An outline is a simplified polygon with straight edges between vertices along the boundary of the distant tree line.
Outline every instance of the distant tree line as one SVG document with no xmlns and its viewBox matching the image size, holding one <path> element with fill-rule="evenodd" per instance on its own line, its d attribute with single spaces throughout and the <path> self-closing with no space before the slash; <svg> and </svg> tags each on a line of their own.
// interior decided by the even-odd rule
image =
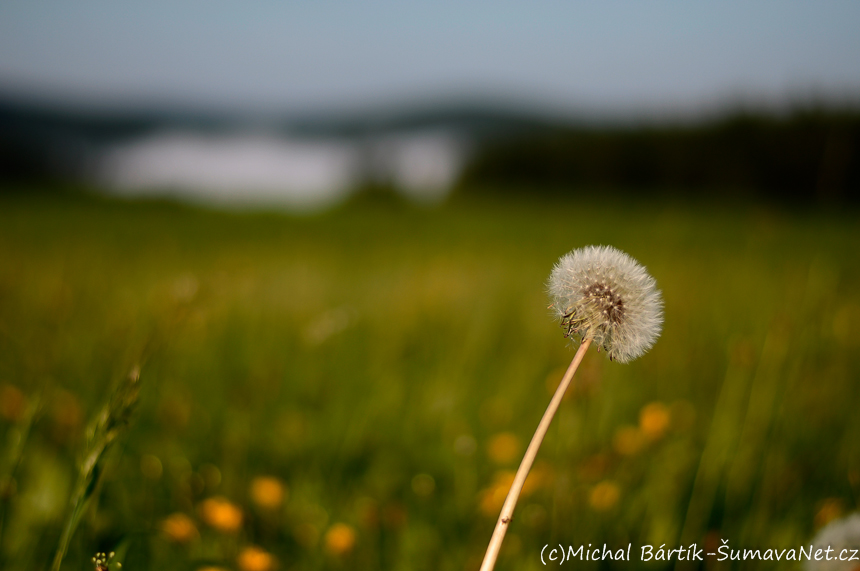
<svg viewBox="0 0 860 571">
<path fill-rule="evenodd" d="M 473 146 L 459 181 L 459 193 L 525 193 L 549 195 L 603 187 L 623 194 L 700 196 L 718 192 L 782 202 L 846 204 L 860 202 L 860 111 L 824 109 L 799 111 L 781 116 L 740 113 L 709 122 L 681 125 L 658 124 L 620 127 L 602 125 L 578 126 L 523 112 L 472 106 L 461 109 L 455 106 L 430 110 L 301 121 L 275 121 L 269 126 L 285 134 L 361 139 L 370 135 L 405 130 L 445 130 L 458 133 Z M 243 125 L 237 118 L 172 111 L 104 114 L 76 112 L 59 107 L 39 106 L 0 97 L 0 181 L 86 181 L 102 150 L 116 143 L 168 128 L 210 133 L 229 132 Z"/>
<path fill-rule="evenodd" d="M 609 188 L 641 194 L 652 192 L 702 195 L 720 189 L 780 201 L 856 203 L 860 200 L 860 112 L 806 111 L 780 118 L 757 115 L 738 115 L 710 123 L 687 126 L 651 126 L 635 128 L 558 128 L 546 129 L 515 137 L 501 138 L 478 147 L 464 171 L 460 183 L 461 192 L 567 192 L 577 188 Z"/>
</svg>

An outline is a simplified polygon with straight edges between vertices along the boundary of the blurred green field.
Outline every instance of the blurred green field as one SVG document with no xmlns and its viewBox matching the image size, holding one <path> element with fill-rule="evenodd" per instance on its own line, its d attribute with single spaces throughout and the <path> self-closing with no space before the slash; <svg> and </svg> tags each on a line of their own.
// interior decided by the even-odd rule
<svg viewBox="0 0 860 571">
<path fill-rule="evenodd" d="M 549 432 L 503 548 L 497 569 L 539 569 L 544 544 L 632 546 L 730 541 L 733 547 L 798 547 L 832 517 L 857 509 L 860 498 L 860 242 L 855 213 L 782 212 L 760 206 L 630 203 L 599 193 L 589 200 L 565 202 L 465 199 L 423 210 L 392 201 L 358 200 L 326 214 L 222 213 L 158 202 L 132 202 L 66 194 L 0 194 L 0 444 L 0 569 L 48 569 L 60 534 L 88 423 L 132 367 L 141 366 L 142 397 L 131 426 L 108 458 L 102 482 L 71 543 L 63 570 L 92 569 L 92 553 L 115 550 L 126 571 L 217 568 L 247 571 L 322 569 L 448 570 L 477 569 L 520 456 L 573 353 L 547 309 L 544 283 L 559 255 L 586 244 L 611 244 L 633 255 L 654 275 L 666 301 L 664 333 L 650 354 L 623 366 L 591 351 Z M 632 562 L 606 568 L 661 568 Z"/>
</svg>

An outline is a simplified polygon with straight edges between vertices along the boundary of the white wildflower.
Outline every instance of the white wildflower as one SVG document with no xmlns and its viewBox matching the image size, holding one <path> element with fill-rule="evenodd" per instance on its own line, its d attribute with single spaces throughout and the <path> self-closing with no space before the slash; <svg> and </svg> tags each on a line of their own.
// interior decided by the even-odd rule
<svg viewBox="0 0 860 571">
<path fill-rule="evenodd" d="M 652 347 L 661 331 L 663 302 L 655 281 L 640 264 L 623 252 L 608 246 L 589 246 L 571 252 L 561 258 L 552 271 L 548 284 L 549 293 L 553 301 L 551 307 L 561 321 L 566 337 L 575 337 L 581 340 L 591 337 L 593 343 L 606 352 L 611 360 L 627 362 L 640 356 Z"/>
<path fill-rule="evenodd" d="M 860 567 L 860 563 L 857 559 L 860 552 L 860 513 L 855 513 L 844 518 L 833 521 L 820 530 L 813 540 L 814 549 L 826 550 L 829 546 L 831 550 L 829 554 L 830 560 L 823 558 L 819 561 L 812 559 L 805 564 L 807 571 L 851 571 Z"/>
</svg>

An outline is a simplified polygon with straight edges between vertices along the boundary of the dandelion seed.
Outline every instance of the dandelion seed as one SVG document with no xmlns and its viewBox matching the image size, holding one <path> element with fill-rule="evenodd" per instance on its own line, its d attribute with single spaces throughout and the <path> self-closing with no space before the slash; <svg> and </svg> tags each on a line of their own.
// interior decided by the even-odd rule
<svg viewBox="0 0 860 571">
<path fill-rule="evenodd" d="M 552 307 L 565 331 L 565 336 L 582 340 L 590 337 L 596 346 L 606 352 L 610 359 L 624 363 L 639 357 L 652 347 L 660 333 L 662 321 L 662 300 L 655 281 L 642 266 L 625 253 L 608 246 L 589 246 L 569 253 L 561 258 L 552 271 L 548 284 L 549 293 L 553 300 Z"/>
</svg>

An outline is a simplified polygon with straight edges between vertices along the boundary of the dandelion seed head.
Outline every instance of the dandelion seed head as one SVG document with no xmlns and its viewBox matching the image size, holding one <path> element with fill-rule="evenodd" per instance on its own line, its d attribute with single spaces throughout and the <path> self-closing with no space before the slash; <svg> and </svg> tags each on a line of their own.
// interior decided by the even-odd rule
<svg viewBox="0 0 860 571">
<path fill-rule="evenodd" d="M 552 301 L 551 308 L 559 319 L 567 337 L 581 340 L 590 337 L 599 350 L 604 350 L 610 359 L 624 363 L 639 357 L 651 348 L 661 332 L 663 302 L 655 281 L 640 264 L 623 252 L 610 246 L 589 246 L 571 252 L 562 257 L 553 269 L 548 282 L 548 290 Z"/>
<path fill-rule="evenodd" d="M 857 568 L 857 561 L 851 561 L 839 560 L 838 555 L 846 548 L 845 559 L 849 557 L 854 550 L 860 549 L 860 513 L 855 513 L 844 518 L 833 521 L 820 530 L 813 540 L 814 549 L 825 549 L 829 546 L 832 550 L 829 562 L 825 559 L 818 561 L 814 559 L 807 562 L 805 568 L 809 571 L 852 571 Z"/>
</svg>

